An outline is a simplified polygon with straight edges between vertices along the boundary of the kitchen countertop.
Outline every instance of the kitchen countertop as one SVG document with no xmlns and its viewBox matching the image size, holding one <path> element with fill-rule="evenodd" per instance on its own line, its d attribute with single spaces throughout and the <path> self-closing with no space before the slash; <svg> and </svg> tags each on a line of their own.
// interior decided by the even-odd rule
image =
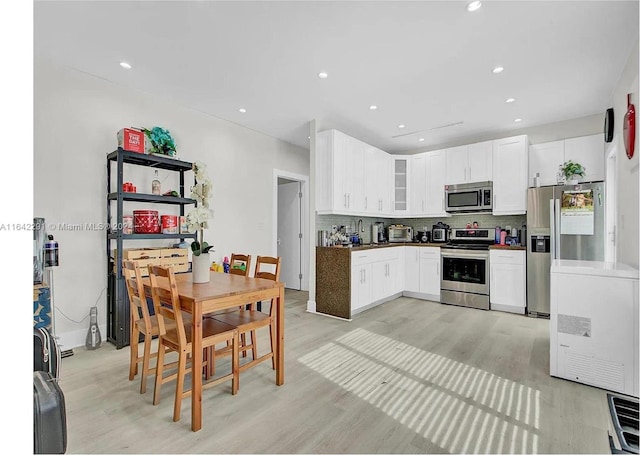
<svg viewBox="0 0 640 455">
<path fill-rule="evenodd" d="M 551 268 L 551 273 L 562 273 L 599 276 L 608 276 L 622 278 L 628 278 L 637 280 L 639 277 L 639 270 L 624 263 L 597 261 L 573 260 L 559 260 L 557 259 L 552 261 Z"/>
<path fill-rule="evenodd" d="M 373 249 L 387 248 L 392 247 L 407 246 L 430 247 L 441 247 L 444 243 L 427 243 L 408 242 L 404 243 L 395 243 L 373 244 L 365 244 L 358 246 L 352 246 L 344 247 L 346 246 L 320 247 L 316 248 L 324 248 L 341 249 L 339 248 L 355 251 L 359 251 Z"/>
<path fill-rule="evenodd" d="M 319 248 L 341 248 L 356 251 L 394 247 L 401 246 L 433 247 L 440 247 L 444 245 L 444 243 L 424 243 L 408 242 L 406 243 L 396 243 L 374 244 L 365 244 L 360 246 L 336 247 L 316 247 Z M 488 249 L 498 249 L 517 250 L 521 250 L 526 251 L 527 247 L 525 246 L 494 245 L 490 245 Z"/>
</svg>

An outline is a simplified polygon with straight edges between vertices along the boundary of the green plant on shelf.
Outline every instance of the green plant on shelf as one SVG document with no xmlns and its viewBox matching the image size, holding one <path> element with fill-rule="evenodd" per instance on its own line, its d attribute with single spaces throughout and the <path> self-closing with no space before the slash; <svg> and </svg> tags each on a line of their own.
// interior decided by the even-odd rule
<svg viewBox="0 0 640 455">
<path fill-rule="evenodd" d="M 165 155 L 172 157 L 176 156 L 176 147 L 173 139 L 168 130 L 156 126 L 151 129 L 141 128 L 149 142 L 148 153 L 155 153 Z"/>
</svg>

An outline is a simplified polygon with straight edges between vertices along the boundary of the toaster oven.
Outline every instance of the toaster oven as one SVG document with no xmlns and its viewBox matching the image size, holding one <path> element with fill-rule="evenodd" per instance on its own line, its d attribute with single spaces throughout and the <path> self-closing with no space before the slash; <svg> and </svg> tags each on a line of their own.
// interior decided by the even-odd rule
<svg viewBox="0 0 640 455">
<path fill-rule="evenodd" d="M 393 225 L 388 228 L 388 242 L 404 243 L 413 241 L 413 234 L 412 227 L 408 226 L 395 226 Z"/>
</svg>

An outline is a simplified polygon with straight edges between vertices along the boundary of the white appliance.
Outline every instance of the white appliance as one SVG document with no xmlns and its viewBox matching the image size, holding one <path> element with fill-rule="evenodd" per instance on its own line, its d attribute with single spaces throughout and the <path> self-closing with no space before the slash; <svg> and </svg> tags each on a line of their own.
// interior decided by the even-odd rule
<svg viewBox="0 0 640 455">
<path fill-rule="evenodd" d="M 638 292 L 638 270 L 624 264 L 596 261 L 568 260 L 554 260 L 551 265 L 550 304 L 550 375 L 637 397 L 639 393 Z"/>
</svg>

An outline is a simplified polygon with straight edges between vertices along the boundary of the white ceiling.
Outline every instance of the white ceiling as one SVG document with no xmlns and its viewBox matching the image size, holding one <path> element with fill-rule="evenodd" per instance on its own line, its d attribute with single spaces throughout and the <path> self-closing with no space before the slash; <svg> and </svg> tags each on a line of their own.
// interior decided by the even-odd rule
<svg viewBox="0 0 640 455">
<path fill-rule="evenodd" d="M 321 129 L 336 128 L 392 153 L 600 113 L 608 107 L 619 76 L 638 37 L 639 1 L 484 1 L 481 9 L 473 13 L 466 12 L 466 1 L 292 2 L 223 2 L 201 1 L 149 1 L 76 2 L 36 1 L 34 5 L 34 54 L 129 87 L 140 89 L 298 145 L 308 148 L 308 121 L 316 118 Z M 119 61 L 131 62 L 132 70 L 121 69 Z M 498 64 L 506 69 L 496 76 L 491 69 Z M 427 131 L 398 138 L 391 137 L 419 130 Z M 329 73 L 327 80 L 316 77 L 321 70 Z M 429 129 L 457 122 L 462 124 L 434 130 Z M 513 104 L 504 103 L 509 96 L 517 99 Z"/>
</svg>

